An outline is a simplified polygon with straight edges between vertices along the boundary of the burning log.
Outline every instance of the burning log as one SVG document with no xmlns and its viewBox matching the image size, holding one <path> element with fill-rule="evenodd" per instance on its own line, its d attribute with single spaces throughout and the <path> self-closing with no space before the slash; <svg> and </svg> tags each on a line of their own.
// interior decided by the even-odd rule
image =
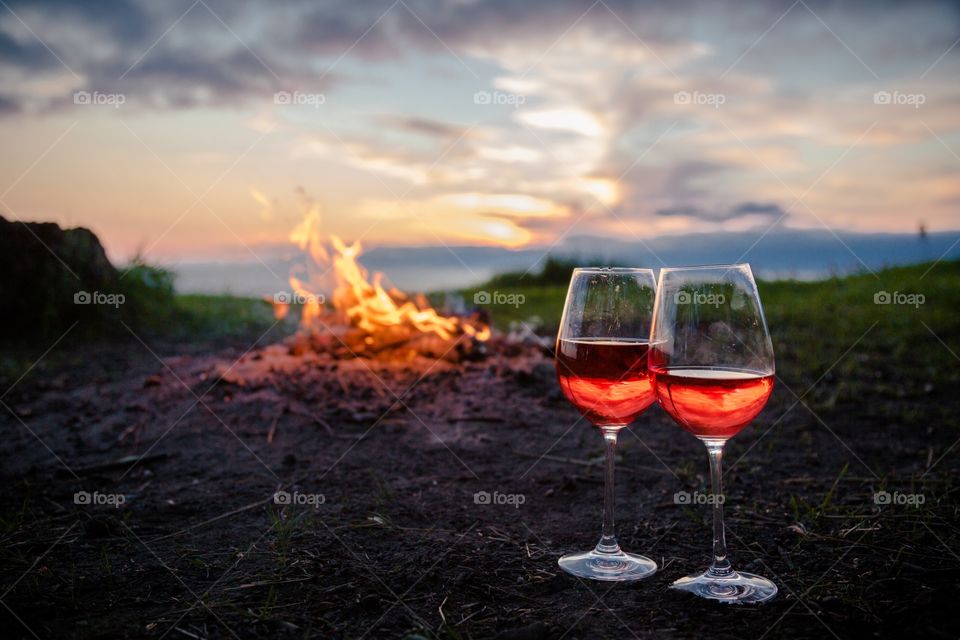
<svg viewBox="0 0 960 640">
<path fill-rule="evenodd" d="M 409 328 L 400 326 L 387 327 L 371 334 L 355 328 L 341 325 L 326 325 L 321 331 L 300 331 L 284 340 L 290 354 L 301 355 L 310 352 L 328 354 L 337 359 L 344 359 L 357 357 L 399 361 L 412 359 L 418 355 L 453 362 L 482 358 L 485 352 L 484 342 L 466 334 L 445 337 L 432 333 L 415 332 Z"/>
</svg>

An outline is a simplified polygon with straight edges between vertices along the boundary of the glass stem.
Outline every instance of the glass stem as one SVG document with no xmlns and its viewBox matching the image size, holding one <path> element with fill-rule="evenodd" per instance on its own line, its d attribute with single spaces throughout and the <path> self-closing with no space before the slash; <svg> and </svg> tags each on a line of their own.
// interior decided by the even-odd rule
<svg viewBox="0 0 960 640">
<path fill-rule="evenodd" d="M 615 484 L 614 485 L 616 447 L 620 426 L 602 426 L 601 428 L 606 447 L 603 525 L 601 538 L 595 550 L 602 553 L 620 553 L 620 548 L 615 535 L 614 514 Z"/>
<path fill-rule="evenodd" d="M 706 574 L 712 577 L 727 577 L 733 574 L 733 570 L 727 555 L 723 517 L 722 458 L 723 449 L 725 442 L 706 442 L 709 457 L 712 491 L 713 519 L 713 561 Z"/>
</svg>

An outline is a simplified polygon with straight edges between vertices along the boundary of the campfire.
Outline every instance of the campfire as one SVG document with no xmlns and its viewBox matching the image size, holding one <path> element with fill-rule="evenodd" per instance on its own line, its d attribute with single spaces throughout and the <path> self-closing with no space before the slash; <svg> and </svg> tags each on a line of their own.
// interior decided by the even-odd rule
<svg viewBox="0 0 960 640">
<path fill-rule="evenodd" d="M 293 352 L 315 351 L 334 354 L 338 357 L 408 358 L 419 355 L 456 360 L 482 353 L 482 345 L 491 335 L 490 327 L 479 312 L 466 315 L 444 315 L 435 310 L 424 294 L 409 295 L 393 287 L 385 288 L 381 271 L 371 274 L 357 261 L 363 250 L 360 241 L 349 244 L 334 234 L 326 241 L 322 233 L 320 209 L 317 203 L 308 201 L 304 218 L 291 232 L 290 239 L 304 254 L 306 263 L 292 269 L 289 280 L 293 295 L 275 297 L 272 301 L 276 318 L 281 319 L 288 315 L 293 305 L 300 305 L 301 313 L 298 332 L 287 341 Z M 323 292 L 332 279 L 332 293 L 328 296 Z"/>
</svg>

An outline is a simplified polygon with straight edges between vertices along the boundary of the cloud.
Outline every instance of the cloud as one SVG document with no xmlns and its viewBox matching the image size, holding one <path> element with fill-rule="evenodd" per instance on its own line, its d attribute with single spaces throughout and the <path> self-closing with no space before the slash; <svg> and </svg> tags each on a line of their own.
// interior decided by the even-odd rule
<svg viewBox="0 0 960 640">
<path fill-rule="evenodd" d="M 60 65 L 53 56 L 49 54 L 40 42 L 22 42 L 5 33 L 0 32 L 0 61 L 8 65 L 15 66 L 24 70 L 34 71 L 56 67 Z"/>
<path fill-rule="evenodd" d="M 672 168 L 663 185 L 662 194 L 674 200 L 680 200 L 703 196 L 710 193 L 709 188 L 704 184 L 704 180 L 731 168 L 714 162 L 699 160 L 681 162 L 681 163 Z"/>
<path fill-rule="evenodd" d="M 14 114 L 20 112 L 20 105 L 17 100 L 8 96 L 0 94 L 0 115 L 5 114 Z"/>
<path fill-rule="evenodd" d="M 415 116 L 406 116 L 384 115 L 374 119 L 378 123 L 399 131 L 425 136 L 431 138 L 458 138 L 468 134 L 469 127 L 449 123 L 434 119 Z"/>
<path fill-rule="evenodd" d="M 81 3 L 74 0 L 8 0 L 7 4 L 11 10 L 28 22 L 42 15 L 56 15 L 58 20 L 68 24 L 73 24 L 76 29 L 106 30 L 111 38 L 124 43 L 138 43 L 154 34 L 158 26 L 155 22 L 156 17 L 146 10 L 148 4 L 142 0 L 85 0 Z"/>
<path fill-rule="evenodd" d="M 372 2 L 363 8 L 357 4 L 348 7 L 338 6 L 336 2 L 302 8 L 302 14 L 296 18 L 293 41 L 299 46 L 314 54 L 340 55 L 347 51 L 365 61 L 381 61 L 401 56 L 403 49 L 393 27 L 398 16 L 403 10 L 399 4 L 385 14 L 386 7 L 371 6 Z M 379 11 L 379 15 L 374 15 L 374 11 Z"/>
<path fill-rule="evenodd" d="M 698 207 L 690 206 L 676 206 L 656 210 L 656 215 L 663 216 L 674 216 L 697 217 L 704 218 L 709 214 Z"/>
<path fill-rule="evenodd" d="M 779 205 L 771 203 L 763 204 L 750 202 L 746 202 L 736 206 L 730 210 L 730 217 L 737 217 L 747 215 L 762 215 L 776 218 L 785 215 L 784 210 Z"/>
<path fill-rule="evenodd" d="M 15 15 L 0 16 L 0 81 L 7 87 L 6 97 L 21 111 L 45 113 L 74 107 L 73 94 L 78 91 L 124 94 L 127 108 L 149 107 L 176 110 L 201 106 L 236 107 L 251 104 L 272 104 L 274 92 L 291 88 L 321 92 L 329 89 L 338 77 L 334 74 L 318 75 L 307 56 L 291 57 L 269 40 L 261 40 L 250 27 L 272 16 L 214 2 L 183 6 L 128 0 L 116 2 L 100 0 L 78 3 L 61 0 L 47 0 L 43 2 L 15 3 L 11 7 Z M 44 83 L 52 85 L 54 77 L 70 73 L 72 83 L 63 83 L 60 95 L 37 94 L 32 88 Z"/>
<path fill-rule="evenodd" d="M 779 220 L 788 214 L 778 205 L 773 203 L 744 202 L 725 209 L 705 209 L 694 206 L 679 206 L 656 209 L 655 214 L 662 217 L 684 217 L 697 219 L 706 222 L 722 223 L 752 216 L 757 216 L 771 221 Z"/>
<path fill-rule="evenodd" d="M 888 4 L 880 14 L 865 0 L 836 4 L 823 0 L 781 0 L 744 6 L 731 0 L 691 2 L 608 0 L 594 5 L 573 0 L 419 0 L 362 2 L 297 0 L 267 6 L 248 0 L 206 0 L 200 4 L 117 0 L 14 2 L 10 6 L 55 53 L 56 57 L 11 15 L 0 12 L 0 111 L 9 127 L 25 114 L 71 112 L 86 117 L 71 101 L 74 90 L 124 93 L 126 110 L 185 111 L 199 107 L 239 111 L 243 121 L 279 134 L 256 152 L 278 154 L 270 167 L 285 179 L 291 171 L 281 163 L 304 154 L 317 155 L 340 175 L 446 206 L 444 194 L 508 194 L 550 203 L 568 216 L 513 216 L 510 223 L 542 240 L 565 231 L 567 225 L 602 227 L 611 234 L 673 232 L 699 222 L 726 225 L 776 219 L 784 214 L 778 203 L 818 185 L 803 201 L 843 225 L 866 219 L 865 210 L 924 207 L 956 196 L 946 177 L 936 192 L 912 188 L 901 178 L 905 163 L 925 176 L 953 161 L 944 145 L 953 147 L 960 93 L 955 82 L 959 8 L 954 2 Z M 324 93 L 328 99 L 321 110 L 277 109 L 272 95 L 279 90 Z M 923 109 L 873 104 L 873 92 L 883 90 L 926 94 Z M 198 129 L 210 121 L 183 114 L 183 120 L 156 118 L 150 125 Z M 523 102 L 479 104 L 472 99 L 478 91 L 523 96 Z M 723 95 L 723 104 L 677 103 L 677 93 Z M 336 184 L 346 202 L 355 201 L 356 184 Z M 930 219 L 946 218 L 945 206 L 937 206 Z M 791 224 L 806 213 L 796 208 Z M 333 174 L 318 171 L 318 182 Z"/>
<path fill-rule="evenodd" d="M 83 90 L 118 90 L 126 93 L 129 103 L 178 108 L 263 99 L 265 89 L 304 89 L 355 61 L 394 63 L 425 53 L 451 59 L 451 52 L 477 76 L 483 58 L 514 74 L 554 83 L 558 110 L 576 102 L 588 115 L 606 107 L 598 79 L 629 108 L 604 115 L 621 119 L 624 127 L 646 114 L 651 106 L 651 90 L 680 77 L 695 83 L 680 89 L 705 89 L 738 81 L 738 72 L 717 80 L 772 22 L 791 9 L 781 28 L 737 64 L 745 69 L 767 71 L 772 61 L 806 64 L 849 74 L 855 69 L 862 80 L 865 70 L 809 12 L 821 13 L 863 59 L 903 64 L 901 50 L 912 59 L 935 60 L 956 40 L 957 7 L 944 1 L 891 7 L 863 30 L 861 12 L 870 9 L 866 3 L 848 4 L 841 10 L 813 0 L 802 6 L 783 0 L 752 6 L 748 11 L 735 2 L 700 2 L 681 10 L 667 1 L 638 4 L 624 0 L 589 5 L 571 0 L 457 2 L 426 0 L 318 3 L 302 0 L 269 7 L 249 0 L 227 2 L 214 0 L 194 5 L 128 0 L 12 0 L 7 4 L 30 26 L 28 30 L 11 15 L 0 16 L 0 81 L 12 71 L 59 69 L 58 57 L 84 80 Z M 825 83 L 822 74 L 780 74 L 783 83 Z M 699 78 L 689 75 L 693 62 L 704 65 Z M 693 17 L 706 27 L 694 32 L 690 25 Z M 50 108 L 70 103 L 51 100 Z M 839 87 L 850 78 L 836 78 Z"/>
</svg>

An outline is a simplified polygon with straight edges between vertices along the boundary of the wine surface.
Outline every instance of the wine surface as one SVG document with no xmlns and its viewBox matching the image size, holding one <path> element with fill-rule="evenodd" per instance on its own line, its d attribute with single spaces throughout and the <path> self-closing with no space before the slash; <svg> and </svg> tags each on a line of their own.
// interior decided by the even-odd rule
<svg viewBox="0 0 960 640">
<path fill-rule="evenodd" d="M 716 368 L 657 368 L 651 372 L 654 379 L 655 391 L 661 405 L 681 427 L 703 439 L 726 439 L 732 437 L 757 416 L 765 405 L 772 391 L 774 375 L 750 371 Z"/>
<path fill-rule="evenodd" d="M 595 425 L 626 425 L 633 421 L 656 400 L 647 368 L 648 341 L 628 341 L 624 340 L 579 338 L 575 339 L 563 339 L 558 342 L 556 366 L 560 385 L 567 399 L 573 404 Z"/>
</svg>

